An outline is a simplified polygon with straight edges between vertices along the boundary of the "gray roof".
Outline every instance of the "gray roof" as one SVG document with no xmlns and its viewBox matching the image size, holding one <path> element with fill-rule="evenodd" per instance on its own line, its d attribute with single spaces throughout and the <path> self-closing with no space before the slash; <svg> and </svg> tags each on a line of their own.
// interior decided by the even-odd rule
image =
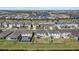
<svg viewBox="0 0 79 59">
<path fill-rule="evenodd" d="M 38 26 L 39 24 L 39 22 L 34 22 L 31 24 Z"/>
<path fill-rule="evenodd" d="M 4 31 L 0 33 L 0 38 L 2 38 L 6 37 L 12 33 L 12 31 L 7 31 L 9 30 L 5 31 Z"/>
<path fill-rule="evenodd" d="M 18 30 L 14 31 L 10 36 L 9 34 L 8 38 L 18 38 L 19 35 L 20 37 L 21 31 L 16 31 Z"/>
<path fill-rule="evenodd" d="M 25 22 L 25 26 L 31 25 L 33 23 L 31 22 Z"/>
<path fill-rule="evenodd" d="M 45 31 L 45 30 L 37 30 L 33 31 L 37 34 L 38 33 L 42 34 L 41 33 L 43 34 L 48 32 Z"/>
<path fill-rule="evenodd" d="M 59 31 L 55 30 L 48 30 L 47 32 L 51 34 L 51 33 L 55 34 L 56 33 L 61 33 Z"/>
<path fill-rule="evenodd" d="M 33 31 L 31 30 L 22 30 L 21 33 L 24 34 L 32 34 Z"/>
<path fill-rule="evenodd" d="M 28 30 L 14 30 L 14 31 L 10 36 L 9 34 L 8 38 L 17 38 L 22 34 L 32 34 L 32 31 Z"/>
<path fill-rule="evenodd" d="M 56 24 L 38 24 L 41 26 L 54 26 Z"/>
<path fill-rule="evenodd" d="M 78 24 L 75 22 L 57 22 L 57 24 Z"/>
</svg>

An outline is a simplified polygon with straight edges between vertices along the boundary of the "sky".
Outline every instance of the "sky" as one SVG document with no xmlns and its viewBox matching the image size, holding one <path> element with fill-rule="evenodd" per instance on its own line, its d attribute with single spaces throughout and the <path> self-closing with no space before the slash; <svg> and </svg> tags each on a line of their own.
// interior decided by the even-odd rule
<svg viewBox="0 0 79 59">
<path fill-rule="evenodd" d="M 59 7 L 79 7 L 79 0 L 0 0 L 0 7 L 56 7 L 54 6 Z"/>
<path fill-rule="evenodd" d="M 79 10 L 79 7 L 0 7 L 0 10 Z"/>
<path fill-rule="evenodd" d="M 79 10 L 79 0 L 0 0 L 0 10 Z"/>
</svg>

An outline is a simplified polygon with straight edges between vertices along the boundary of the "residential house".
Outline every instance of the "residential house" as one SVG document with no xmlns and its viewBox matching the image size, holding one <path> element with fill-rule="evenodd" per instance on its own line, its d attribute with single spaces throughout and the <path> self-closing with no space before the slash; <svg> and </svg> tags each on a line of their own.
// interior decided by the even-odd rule
<svg viewBox="0 0 79 59">
<path fill-rule="evenodd" d="M 6 37 L 10 35 L 12 32 L 12 31 L 7 30 L 0 33 L 0 39 L 6 39 Z"/>
<path fill-rule="evenodd" d="M 61 35 L 59 31 L 51 30 L 46 31 L 48 32 L 48 36 L 53 39 L 61 38 L 60 37 Z"/>
<path fill-rule="evenodd" d="M 48 36 L 52 38 L 53 39 L 63 38 L 64 39 L 68 39 L 71 34 L 71 32 L 64 30 L 48 30 L 47 33 L 48 31 Z"/>
<path fill-rule="evenodd" d="M 40 27 L 38 22 L 33 22 L 32 25 L 32 29 L 35 30 L 40 28 L 38 27 Z"/>
<path fill-rule="evenodd" d="M 69 23 L 61 22 L 57 22 L 56 25 L 58 28 L 59 29 L 67 28 L 71 29 L 75 29 L 78 28 L 78 24 L 76 23 Z"/>
<path fill-rule="evenodd" d="M 28 29 L 29 31 L 32 27 L 32 22 L 25 22 L 24 27 Z"/>
<path fill-rule="evenodd" d="M 40 29 L 47 30 L 53 30 L 53 29 L 55 26 L 56 25 L 52 22 L 48 22 L 44 23 L 39 23 L 39 25 Z"/>
<path fill-rule="evenodd" d="M 24 22 L 17 22 L 15 23 L 17 28 L 23 28 L 24 26 Z"/>
<path fill-rule="evenodd" d="M 16 25 L 12 22 L 9 22 L 8 29 L 9 27 L 9 29 L 14 27 Z"/>
<path fill-rule="evenodd" d="M 46 31 L 44 30 L 35 30 L 34 33 L 35 33 L 35 37 L 38 38 L 44 38 L 48 37 L 48 35 Z"/>
<path fill-rule="evenodd" d="M 79 14 L 77 13 L 72 14 L 74 13 L 70 14 L 70 18 L 73 19 L 79 19 Z"/>
<path fill-rule="evenodd" d="M 79 41 L 79 30 L 76 29 L 71 32 L 72 36 L 75 40 Z"/>
<path fill-rule="evenodd" d="M 32 38 L 32 31 L 30 30 L 22 30 L 21 33 L 21 40 L 19 41 L 24 42 L 31 42 Z"/>
<path fill-rule="evenodd" d="M 21 31 L 19 30 L 14 30 L 14 31 L 11 35 L 7 36 L 7 38 L 5 39 L 10 40 L 20 40 L 21 38 Z"/>
<path fill-rule="evenodd" d="M 5 29 L 6 28 L 8 27 L 8 22 L 3 22 L 2 25 Z"/>
<path fill-rule="evenodd" d="M 61 38 L 65 39 L 69 39 L 71 35 L 71 32 L 67 30 L 59 30 L 60 34 L 61 34 Z"/>
</svg>

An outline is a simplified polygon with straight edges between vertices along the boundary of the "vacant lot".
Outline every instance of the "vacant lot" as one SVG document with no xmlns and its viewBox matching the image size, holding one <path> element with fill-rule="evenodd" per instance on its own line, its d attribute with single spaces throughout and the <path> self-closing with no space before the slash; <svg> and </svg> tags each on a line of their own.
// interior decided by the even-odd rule
<svg viewBox="0 0 79 59">
<path fill-rule="evenodd" d="M 75 49 L 79 50 L 79 42 L 71 42 L 57 43 L 34 43 L 36 44 L 32 43 L 20 42 L 14 41 L 0 40 L 0 49 L 3 50 L 7 49 L 8 50 L 75 50 Z"/>
</svg>

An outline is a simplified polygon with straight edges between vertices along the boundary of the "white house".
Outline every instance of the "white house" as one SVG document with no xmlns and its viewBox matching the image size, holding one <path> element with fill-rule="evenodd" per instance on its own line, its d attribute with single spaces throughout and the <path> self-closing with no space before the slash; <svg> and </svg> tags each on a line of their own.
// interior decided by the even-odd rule
<svg viewBox="0 0 79 59">
<path fill-rule="evenodd" d="M 34 30 L 38 29 L 36 28 L 39 27 L 39 23 L 37 21 L 36 23 L 34 22 L 32 23 L 33 29 Z"/>
<path fill-rule="evenodd" d="M 35 30 L 35 37 L 44 38 L 48 37 L 48 35 L 46 31 L 44 30 Z"/>
<path fill-rule="evenodd" d="M 48 32 L 48 36 L 51 37 L 53 37 L 53 39 L 60 38 L 61 35 L 60 35 L 59 31 L 57 31 L 51 30 L 53 31 L 50 30 L 48 31 L 46 32 Z"/>
<path fill-rule="evenodd" d="M 56 27 L 57 25 L 58 29 L 67 28 L 73 29 L 78 28 L 78 24 L 76 23 L 69 23 L 61 22 L 57 22 Z"/>
<path fill-rule="evenodd" d="M 30 22 L 25 22 L 24 27 L 28 29 L 29 31 L 31 29 L 32 23 Z"/>
<path fill-rule="evenodd" d="M 63 30 L 59 30 L 60 34 L 61 32 L 61 37 L 65 39 L 68 39 L 71 34 L 71 32 L 69 31 Z"/>
<path fill-rule="evenodd" d="M 61 30 L 62 31 L 58 30 L 48 30 L 50 31 L 46 31 L 48 32 L 48 36 L 51 37 L 53 37 L 53 39 L 62 38 L 68 39 L 70 37 L 68 36 L 72 34 L 69 32 L 68 32 Z"/>
<path fill-rule="evenodd" d="M 3 21 L 2 26 L 6 28 L 7 26 L 8 28 L 8 22 L 4 22 Z"/>
</svg>

